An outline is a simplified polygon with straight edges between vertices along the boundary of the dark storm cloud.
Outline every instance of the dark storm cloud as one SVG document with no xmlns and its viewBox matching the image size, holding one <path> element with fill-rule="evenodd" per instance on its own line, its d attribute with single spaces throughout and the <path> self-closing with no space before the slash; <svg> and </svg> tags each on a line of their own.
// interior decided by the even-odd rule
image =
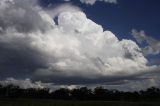
<svg viewBox="0 0 160 106">
<path fill-rule="evenodd" d="M 0 43 L 0 73 L 1 77 L 19 77 L 21 78 L 32 75 L 33 71 L 38 68 L 44 68 L 45 66 L 45 64 L 42 58 L 40 57 L 38 52 L 34 50 L 32 50 L 25 45 L 21 44 L 16 44 L 16 42 L 13 44 L 8 44 Z"/>
<path fill-rule="evenodd" d="M 19 80 L 12 78 L 8 78 L 5 80 L 0 81 L 0 83 L 4 85 L 11 84 L 17 85 L 23 88 L 44 88 L 46 87 L 52 89 L 50 90 L 55 90 L 62 87 L 66 87 L 70 89 L 78 87 L 81 87 L 86 86 L 90 88 L 94 88 L 98 86 L 100 86 L 104 87 L 108 89 L 116 89 L 124 91 L 129 91 L 142 90 L 142 89 L 144 90 L 148 88 L 153 86 L 158 87 L 160 87 L 160 81 L 159 77 L 160 73 L 158 71 L 154 71 L 156 72 L 142 74 L 120 78 L 113 78 L 113 77 L 106 79 L 105 77 L 104 79 L 102 78 L 100 82 L 100 80 L 97 80 L 97 84 L 94 79 L 95 82 L 89 83 L 86 80 L 86 83 L 84 83 L 84 79 L 81 83 L 70 83 L 74 80 L 78 78 L 76 78 L 74 79 L 68 83 L 64 84 L 66 83 L 48 83 L 44 81 L 33 81 L 29 79 L 23 79 L 25 80 L 19 79 Z M 103 79 L 103 82 L 102 80 Z"/>
<path fill-rule="evenodd" d="M 144 81 L 144 82 L 151 79 L 151 78 L 155 78 L 152 76 L 157 76 L 157 78 L 160 74 L 160 67 L 158 67 L 154 70 L 151 71 L 153 72 L 144 72 L 132 75 L 120 76 L 109 76 L 105 77 L 107 76 L 102 77 L 102 75 L 100 78 L 92 79 L 84 77 L 79 77 L 78 75 L 74 77 L 64 77 L 63 72 L 61 75 L 57 76 L 51 75 L 50 77 L 46 76 L 45 78 L 43 75 L 43 79 L 41 76 L 36 77 L 36 75 L 32 80 L 36 81 L 38 80 L 42 80 L 44 82 L 51 82 L 53 81 L 55 85 L 84 85 L 88 84 L 89 85 L 95 85 L 93 84 L 98 85 L 98 84 L 101 85 L 107 85 L 105 86 L 109 85 L 111 86 L 118 85 L 116 86 L 120 85 L 119 86 L 126 84 L 129 84 L 133 82 L 139 81 L 139 84 Z M 153 79 L 156 80 L 160 80 L 158 79 Z M 157 83 L 156 87 L 158 85 Z"/>
<path fill-rule="evenodd" d="M 34 33 L 40 31 L 43 33 L 48 29 L 52 27 L 54 27 L 46 21 L 45 22 L 35 8 L 33 10 L 33 6 L 34 4 L 36 8 L 35 2 L 33 1 L 27 0 L 29 1 L 21 0 L 15 0 L 11 1 L 7 0 L 2 0 L 0 6 L 0 57 L 0 72 L 1 78 L 10 77 L 19 77 L 17 78 L 31 77 L 34 70 L 38 69 L 39 68 L 43 68 L 47 65 L 45 65 L 45 60 L 40 52 L 39 52 L 33 48 L 29 45 L 29 42 L 33 42 L 31 38 L 26 35 L 29 33 Z"/>
</svg>

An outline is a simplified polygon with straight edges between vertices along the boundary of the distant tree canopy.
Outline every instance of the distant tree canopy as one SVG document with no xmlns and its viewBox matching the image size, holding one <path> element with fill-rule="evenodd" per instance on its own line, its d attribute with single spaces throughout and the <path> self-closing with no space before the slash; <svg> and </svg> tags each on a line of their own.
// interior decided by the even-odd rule
<svg viewBox="0 0 160 106">
<path fill-rule="evenodd" d="M 160 99 L 160 90 L 159 88 L 151 87 L 144 91 L 143 90 L 139 91 L 131 92 L 127 92 L 115 90 L 109 90 L 102 87 L 96 87 L 96 88 L 92 90 L 87 88 L 87 87 L 76 88 L 71 90 L 65 88 L 61 88 L 50 93 L 48 88 L 41 89 L 37 89 L 33 88 L 23 89 L 17 86 L 11 85 L 4 86 L 0 85 L 0 98 L 37 98 L 61 100 L 94 100 L 113 101 L 159 101 Z"/>
</svg>

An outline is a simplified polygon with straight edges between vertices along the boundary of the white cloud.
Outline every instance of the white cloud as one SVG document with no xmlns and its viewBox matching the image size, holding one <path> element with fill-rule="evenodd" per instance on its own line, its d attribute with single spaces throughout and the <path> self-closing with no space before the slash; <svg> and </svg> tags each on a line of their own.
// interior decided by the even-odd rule
<svg viewBox="0 0 160 106">
<path fill-rule="evenodd" d="M 95 23 L 89 19 L 87 19 L 86 15 L 82 12 L 62 12 L 58 17 L 58 23 L 57 28 L 48 31 L 45 35 L 45 40 L 35 41 L 36 45 L 34 44 L 34 48 L 38 48 L 41 51 L 46 53 L 52 57 L 56 58 L 57 62 L 49 62 L 49 68 L 47 68 L 50 74 L 51 74 L 55 75 L 54 70 L 60 70 L 60 72 L 68 76 L 76 76 L 74 75 L 84 76 L 90 78 L 97 76 L 97 74 L 104 75 L 116 75 L 116 73 L 134 74 L 136 72 L 140 72 L 140 70 L 144 70 L 147 68 L 146 63 L 147 65 L 147 61 L 144 57 L 141 52 L 141 50 L 137 45 L 136 43 L 130 40 L 125 40 L 119 41 L 114 34 L 109 31 L 107 31 L 103 32 L 103 30 L 101 26 Z M 37 73 L 42 72 L 46 73 L 46 69 L 41 69 L 36 72 Z M 43 45 L 42 47 L 42 43 L 43 41 Z"/>
<path fill-rule="evenodd" d="M 53 12 L 47 12 L 37 6 L 25 6 L 19 5 L 19 2 L 13 3 L 5 2 L 0 0 L 0 30 L 1 28 L 0 37 L 0 48 L 2 52 L 0 54 L 0 64 L 6 64 L 1 66 L 0 68 L 5 71 L 0 72 L 6 76 L 27 77 L 34 79 L 38 78 L 42 80 L 51 80 L 54 82 L 57 78 L 59 82 L 59 80 L 67 78 L 77 78 L 98 79 L 102 77 L 115 76 L 123 76 L 135 74 L 145 72 L 151 68 L 147 66 L 147 60 L 141 52 L 141 50 L 135 42 L 131 40 L 125 40 L 120 41 L 112 32 L 108 31 L 103 31 L 102 26 L 97 24 L 88 18 L 80 9 L 74 10 L 77 7 L 68 8 L 72 5 L 65 4 L 66 7 L 62 6 L 55 8 Z M 51 16 L 57 17 L 57 26 Z M 23 0 L 22 4 L 26 2 Z M 5 74 L 7 71 L 7 75 Z"/>
<path fill-rule="evenodd" d="M 25 80 L 21 79 L 7 78 L 4 80 L 0 80 L 0 84 L 4 86 L 12 85 L 17 86 L 23 89 L 33 88 L 38 89 L 50 88 L 49 89 L 50 93 L 51 92 L 60 88 L 64 88 L 73 89 L 78 87 L 79 86 L 83 86 L 81 85 L 56 85 L 53 83 L 46 83 L 39 81 L 31 81 L 31 79 L 23 79 Z"/>
<path fill-rule="evenodd" d="M 65 3 L 60 5 L 54 7 L 54 8 L 47 9 L 45 10 L 50 16 L 54 18 L 60 14 L 60 13 L 65 12 L 74 12 L 81 11 L 81 9 L 80 8 L 69 3 Z"/>
<path fill-rule="evenodd" d="M 147 46 L 142 49 L 144 54 L 146 55 L 151 54 L 155 55 L 160 54 L 160 41 L 157 40 L 151 37 L 147 36 L 143 30 L 142 30 L 138 32 L 137 30 L 133 29 L 132 32 L 133 37 L 137 40 L 138 43 L 141 43 L 146 42 L 147 44 Z"/>
<path fill-rule="evenodd" d="M 111 3 L 116 4 L 117 2 L 117 0 L 80 0 L 80 2 L 91 5 L 93 5 L 98 1 L 104 2 L 107 3 Z"/>
<path fill-rule="evenodd" d="M 12 84 L 16 86 L 20 86 L 18 87 L 26 89 L 29 88 L 41 88 L 41 89 L 49 87 L 54 84 L 50 83 L 43 83 L 40 81 L 33 82 L 29 79 L 22 80 L 18 80 L 13 78 L 8 78 L 5 80 L 1 80 L 0 83 L 1 84 L 4 86 L 6 86 Z"/>
</svg>

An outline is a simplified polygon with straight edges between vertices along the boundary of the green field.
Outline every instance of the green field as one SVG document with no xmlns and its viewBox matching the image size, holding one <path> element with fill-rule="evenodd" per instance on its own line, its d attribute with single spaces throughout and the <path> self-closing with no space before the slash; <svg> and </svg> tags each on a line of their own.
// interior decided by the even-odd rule
<svg viewBox="0 0 160 106">
<path fill-rule="evenodd" d="M 160 102 L 137 102 L 139 103 L 133 102 L 118 102 L 112 101 L 114 102 L 110 101 L 60 101 L 50 100 L 34 99 L 0 99 L 0 106 L 160 106 Z"/>
</svg>

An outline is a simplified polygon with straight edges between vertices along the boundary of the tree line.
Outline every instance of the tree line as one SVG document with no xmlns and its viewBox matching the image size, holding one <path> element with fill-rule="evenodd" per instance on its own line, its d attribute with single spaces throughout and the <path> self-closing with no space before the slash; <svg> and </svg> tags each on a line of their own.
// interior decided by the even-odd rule
<svg viewBox="0 0 160 106">
<path fill-rule="evenodd" d="M 143 90 L 131 92 L 127 92 L 115 90 L 109 90 L 102 87 L 97 87 L 93 89 L 90 89 L 86 87 L 76 88 L 71 90 L 66 88 L 61 88 L 57 90 L 50 92 L 51 91 L 47 88 L 40 89 L 34 88 L 23 89 L 17 86 L 11 85 L 4 86 L 0 85 L 0 98 L 33 98 L 44 99 L 63 100 L 94 100 L 113 101 L 159 101 L 160 99 L 160 89 L 158 88 L 153 87 L 146 89 L 148 90 Z"/>
</svg>

